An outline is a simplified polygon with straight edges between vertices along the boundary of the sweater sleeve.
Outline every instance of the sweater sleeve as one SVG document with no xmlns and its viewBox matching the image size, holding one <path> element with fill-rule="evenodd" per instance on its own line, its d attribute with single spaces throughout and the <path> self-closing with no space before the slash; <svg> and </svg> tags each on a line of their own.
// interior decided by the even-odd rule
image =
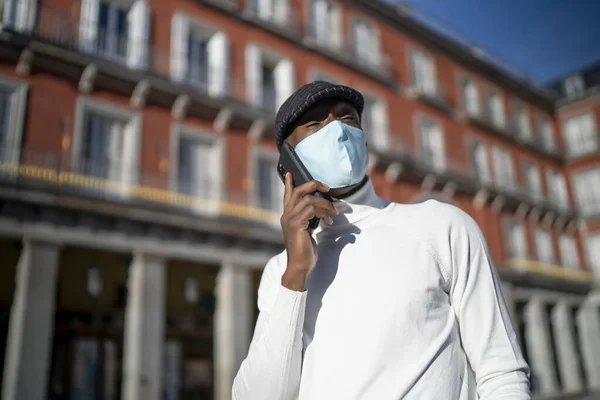
<svg viewBox="0 0 600 400">
<path fill-rule="evenodd" d="M 479 398 L 483 400 L 529 400 L 529 368 L 522 355 L 501 290 L 500 283 L 493 266 L 484 238 L 475 222 L 465 214 L 463 220 L 464 224 L 451 242 L 456 253 L 453 258 L 452 273 L 451 299 L 459 324 L 462 344 L 475 376 Z"/>
<path fill-rule="evenodd" d="M 259 315 L 254 334 L 247 357 L 242 363 L 233 384 L 232 393 L 233 400 L 294 400 L 298 397 L 301 373 L 302 353 L 302 336 L 306 299 L 306 292 L 297 292 L 289 290 L 281 285 L 282 270 L 276 257 L 267 264 L 260 283 L 258 298 Z"/>
</svg>

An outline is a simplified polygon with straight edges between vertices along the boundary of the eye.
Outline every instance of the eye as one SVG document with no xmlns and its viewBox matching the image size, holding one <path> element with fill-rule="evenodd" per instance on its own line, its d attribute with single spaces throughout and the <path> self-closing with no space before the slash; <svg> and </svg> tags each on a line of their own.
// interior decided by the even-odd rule
<svg viewBox="0 0 600 400">
<path fill-rule="evenodd" d="M 308 128 L 315 128 L 320 126 L 322 124 L 319 122 L 312 122 L 308 124 L 305 126 Z"/>
<path fill-rule="evenodd" d="M 354 121 L 355 119 L 352 115 L 348 115 L 346 116 L 345 116 L 341 119 L 343 120 Z"/>
</svg>

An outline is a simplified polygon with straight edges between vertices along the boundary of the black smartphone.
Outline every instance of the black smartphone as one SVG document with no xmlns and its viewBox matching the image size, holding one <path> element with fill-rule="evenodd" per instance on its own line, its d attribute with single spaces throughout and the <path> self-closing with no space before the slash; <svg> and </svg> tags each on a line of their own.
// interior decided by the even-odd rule
<svg viewBox="0 0 600 400">
<path fill-rule="evenodd" d="M 296 187 L 313 180 L 311 175 L 301 161 L 299 157 L 294 150 L 288 143 L 284 143 L 282 147 L 277 167 L 278 174 L 285 184 L 285 177 L 288 172 L 292 173 L 294 187 Z M 318 227 L 320 220 L 316 217 L 309 222 L 309 228 L 314 230 Z M 330 197 L 318 191 L 312 195 L 331 201 Z"/>
</svg>

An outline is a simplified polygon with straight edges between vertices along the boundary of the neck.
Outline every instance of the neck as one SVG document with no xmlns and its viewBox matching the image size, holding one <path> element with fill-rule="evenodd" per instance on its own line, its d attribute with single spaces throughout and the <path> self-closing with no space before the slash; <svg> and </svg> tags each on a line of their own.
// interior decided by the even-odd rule
<svg viewBox="0 0 600 400">
<path fill-rule="evenodd" d="M 344 188 L 343 198 L 332 195 L 334 203 L 340 214 L 333 216 L 333 224 L 329 225 L 321 223 L 317 231 L 328 231 L 332 228 L 337 228 L 350 225 L 354 225 L 365 219 L 372 214 L 386 207 L 390 203 L 378 197 L 369 178 L 367 176 L 362 182 L 350 188 Z"/>
<path fill-rule="evenodd" d="M 327 194 L 335 199 L 344 199 L 351 196 L 362 188 L 369 180 L 368 176 L 366 174 L 361 182 L 357 183 L 357 184 L 342 188 L 333 189 Z"/>
</svg>

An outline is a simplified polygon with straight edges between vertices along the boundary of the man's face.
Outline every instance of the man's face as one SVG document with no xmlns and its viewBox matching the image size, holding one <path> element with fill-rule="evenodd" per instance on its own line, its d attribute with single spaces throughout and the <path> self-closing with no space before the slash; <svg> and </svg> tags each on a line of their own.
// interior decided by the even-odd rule
<svg viewBox="0 0 600 400">
<path fill-rule="evenodd" d="M 320 130 L 332 121 L 338 120 L 347 125 L 362 129 L 358 112 L 354 106 L 345 101 L 337 99 L 325 99 L 316 103 L 307 110 L 299 119 L 296 123 L 294 129 L 291 134 L 286 140 L 293 148 L 304 139 Z"/>
</svg>

